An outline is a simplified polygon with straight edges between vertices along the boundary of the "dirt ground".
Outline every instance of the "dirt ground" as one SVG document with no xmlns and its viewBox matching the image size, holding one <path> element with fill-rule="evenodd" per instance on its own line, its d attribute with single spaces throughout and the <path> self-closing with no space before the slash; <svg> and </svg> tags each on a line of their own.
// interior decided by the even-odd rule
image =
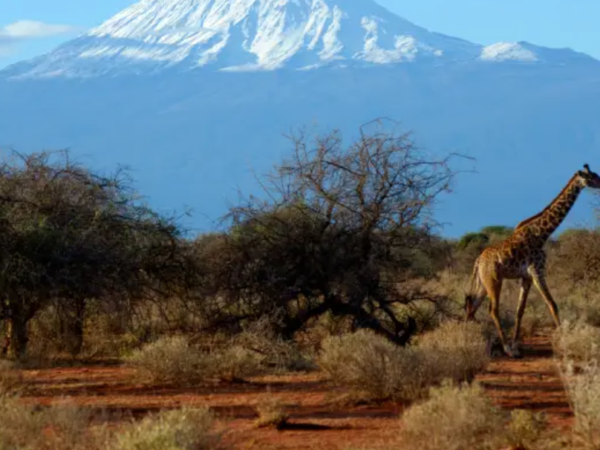
<svg viewBox="0 0 600 450">
<path fill-rule="evenodd" d="M 184 406 L 208 405 L 214 410 L 227 430 L 227 441 L 240 449 L 308 449 L 389 448 L 394 441 L 400 422 L 399 417 L 404 406 L 390 403 L 376 406 L 351 406 L 339 400 L 343 393 L 332 386 L 318 374 L 308 374 L 258 378 L 246 383 L 225 383 L 208 387 L 185 389 L 154 387 L 132 383 L 134 372 L 118 366 L 92 365 L 84 367 L 58 368 L 24 371 L 24 377 L 29 387 L 23 401 L 46 405 L 60 397 L 68 396 L 78 404 L 92 406 L 105 414 L 105 419 L 115 422 L 141 416 L 151 411 Z M 552 360 L 552 351 L 548 338 L 541 336 L 525 340 L 524 359 L 512 360 L 496 357 L 487 371 L 478 377 L 493 399 L 503 407 L 546 411 L 551 427 L 568 427 L 572 416 L 565 393 Z M 269 392 L 280 399 L 291 415 L 290 426 L 285 430 L 257 429 L 252 425 L 257 416 L 254 407 Z"/>
</svg>

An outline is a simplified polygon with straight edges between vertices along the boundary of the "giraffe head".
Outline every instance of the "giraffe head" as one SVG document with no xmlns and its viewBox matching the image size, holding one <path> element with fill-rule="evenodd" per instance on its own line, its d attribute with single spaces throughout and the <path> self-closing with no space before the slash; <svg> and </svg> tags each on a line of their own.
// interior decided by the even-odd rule
<svg viewBox="0 0 600 450">
<path fill-rule="evenodd" d="M 595 189 L 600 189 L 600 176 L 596 173 L 590 170 L 589 164 L 584 164 L 584 170 L 578 171 L 578 177 L 583 187 L 589 187 Z"/>
</svg>

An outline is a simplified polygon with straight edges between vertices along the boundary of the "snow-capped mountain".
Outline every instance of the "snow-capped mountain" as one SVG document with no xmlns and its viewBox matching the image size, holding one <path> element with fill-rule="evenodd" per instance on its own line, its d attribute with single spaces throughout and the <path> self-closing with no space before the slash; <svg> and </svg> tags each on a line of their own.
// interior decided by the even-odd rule
<svg viewBox="0 0 600 450">
<path fill-rule="evenodd" d="M 600 135 L 600 61 L 568 49 L 550 49 L 523 42 L 502 42 L 485 46 L 432 32 L 395 15 L 370 0 L 142 0 L 79 37 L 38 58 L 18 63 L 0 72 L 0 150 L 8 146 L 23 152 L 69 148 L 80 162 L 111 171 L 119 163 L 131 167 L 140 192 L 148 196 L 151 206 L 170 211 L 189 205 L 195 213 L 187 224 L 194 229 L 212 230 L 214 222 L 237 198 L 238 187 L 245 193 L 259 193 L 253 172 L 260 174 L 289 153 L 291 143 L 281 135 L 299 127 L 318 127 L 318 131 L 341 130 L 348 139 L 354 138 L 360 126 L 380 116 L 400 121 L 404 130 L 413 132 L 417 145 L 431 153 L 455 151 L 476 157 L 476 174 L 460 175 L 454 193 L 437 212 L 439 220 L 450 224 L 443 231 L 453 236 L 491 224 L 514 224 L 540 210 L 583 163 L 596 161 Z M 590 216 L 591 207 L 581 200 L 569 216 L 570 221 Z"/>
<path fill-rule="evenodd" d="M 429 31 L 395 15 L 371 0 L 142 0 L 119 13 L 99 26 L 48 54 L 11 68 L 4 73 L 14 77 L 86 77 L 106 74 L 147 73 L 169 68 L 185 70 L 207 67 L 231 71 L 272 70 L 282 68 L 303 70 L 327 66 L 344 67 L 350 65 L 364 66 L 424 61 L 434 61 L 440 63 L 475 61 L 490 62 L 520 61 L 529 63 L 544 61 L 560 62 L 566 55 L 522 43 L 500 43 L 486 47 Z"/>
</svg>

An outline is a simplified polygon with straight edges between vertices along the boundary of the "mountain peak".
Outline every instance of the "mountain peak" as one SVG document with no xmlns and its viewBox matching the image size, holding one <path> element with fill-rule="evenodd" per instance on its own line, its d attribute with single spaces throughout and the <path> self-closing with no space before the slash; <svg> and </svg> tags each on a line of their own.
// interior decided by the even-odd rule
<svg viewBox="0 0 600 450">
<path fill-rule="evenodd" d="M 480 50 L 477 45 L 433 33 L 393 14 L 371 0 L 142 0 L 124 10 L 84 35 L 19 69 L 21 77 L 68 76 L 90 76 L 113 72 L 139 72 L 175 66 L 185 70 L 206 67 L 227 70 L 271 70 L 280 68 L 303 69 L 338 63 L 342 61 L 368 65 L 410 62 L 422 59 L 475 58 Z"/>
<path fill-rule="evenodd" d="M 14 78 L 71 77 L 85 77 L 105 75 L 151 73 L 169 68 L 192 70 L 204 67 L 230 71 L 290 69 L 312 69 L 325 66 L 349 64 L 363 66 L 431 61 L 441 62 L 490 61 L 497 62 L 518 61 L 537 62 L 537 47 L 518 44 L 500 43 L 486 47 L 426 30 L 390 12 L 372 0 L 143 0 L 125 9 L 89 32 L 61 46 L 51 53 L 7 69 L 3 75 Z"/>
</svg>

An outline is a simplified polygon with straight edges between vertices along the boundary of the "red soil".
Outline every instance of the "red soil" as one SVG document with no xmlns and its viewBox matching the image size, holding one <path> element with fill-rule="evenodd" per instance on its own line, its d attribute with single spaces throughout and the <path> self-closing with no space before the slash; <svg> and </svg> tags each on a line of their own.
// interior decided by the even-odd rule
<svg viewBox="0 0 600 450">
<path fill-rule="evenodd" d="M 124 367 L 90 366 L 84 367 L 25 370 L 24 377 L 29 387 L 23 401 L 39 404 L 47 404 L 67 395 L 78 404 L 92 406 L 108 413 L 107 419 L 117 421 L 130 417 L 138 417 L 151 411 L 174 407 L 208 405 L 213 409 L 227 429 L 227 439 L 235 448 L 278 449 L 304 449 L 391 448 L 397 433 L 402 405 L 390 403 L 374 406 L 350 406 L 339 401 L 342 392 L 331 385 L 318 374 L 308 374 L 258 378 L 249 383 L 222 384 L 206 387 L 183 389 L 148 386 L 134 383 L 134 373 Z M 552 351 L 547 338 L 535 337 L 526 341 L 523 360 L 496 358 L 485 372 L 478 377 L 494 400 L 503 407 L 545 411 L 552 426 L 562 427 L 570 425 L 571 413 L 565 393 L 552 360 Z M 268 390 L 278 397 L 291 415 L 289 428 L 283 430 L 257 429 L 252 425 L 257 416 L 254 407 Z"/>
</svg>

